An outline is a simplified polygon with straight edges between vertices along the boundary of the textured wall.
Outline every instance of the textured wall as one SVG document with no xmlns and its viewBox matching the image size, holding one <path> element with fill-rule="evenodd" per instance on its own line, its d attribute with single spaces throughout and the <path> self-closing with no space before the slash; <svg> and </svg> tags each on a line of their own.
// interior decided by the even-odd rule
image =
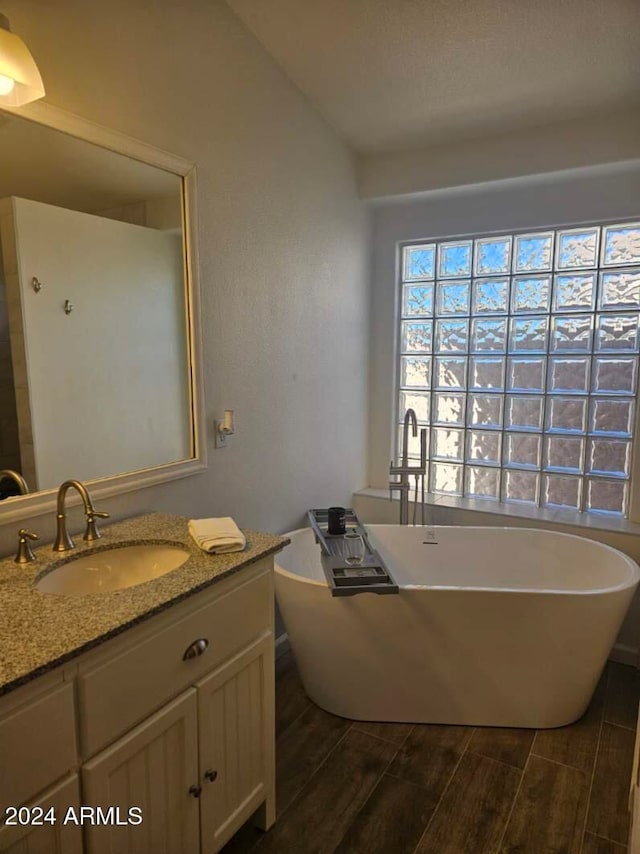
<svg viewBox="0 0 640 854">
<path fill-rule="evenodd" d="M 282 531 L 298 524 L 306 507 L 349 502 L 353 490 L 365 485 L 368 351 L 367 215 L 356 194 L 353 161 L 344 147 L 223 2 L 215 0 L 140 0 L 85 3 L 81 0 L 8 0 L 3 11 L 37 58 L 47 90 L 47 101 L 197 162 L 204 371 L 210 467 L 201 475 L 104 502 L 115 517 L 156 509 L 196 516 L 232 514 L 240 525 Z M 237 433 L 225 451 L 213 449 L 212 424 L 225 407 L 236 410 Z M 0 527 L 0 553 L 13 549 L 17 524 Z M 32 522 L 45 539 L 53 534 L 53 513 Z"/>
</svg>

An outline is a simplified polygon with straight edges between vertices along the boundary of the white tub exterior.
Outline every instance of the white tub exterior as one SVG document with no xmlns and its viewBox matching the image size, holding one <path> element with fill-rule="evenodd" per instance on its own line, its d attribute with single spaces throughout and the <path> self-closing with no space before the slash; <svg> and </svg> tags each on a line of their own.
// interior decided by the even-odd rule
<svg viewBox="0 0 640 854">
<path fill-rule="evenodd" d="M 532 529 L 473 527 L 436 527 L 437 546 L 424 544 L 424 528 L 390 525 L 366 525 L 371 544 L 378 550 L 401 588 L 398 595 L 361 594 L 345 598 L 332 597 L 325 581 L 318 547 L 309 528 L 288 533 L 292 544 L 276 557 L 276 595 L 305 688 L 312 700 L 331 713 L 358 720 L 412 722 L 545 728 L 565 725 L 579 718 L 587 707 L 640 578 L 636 562 L 611 547 L 577 536 Z"/>
</svg>

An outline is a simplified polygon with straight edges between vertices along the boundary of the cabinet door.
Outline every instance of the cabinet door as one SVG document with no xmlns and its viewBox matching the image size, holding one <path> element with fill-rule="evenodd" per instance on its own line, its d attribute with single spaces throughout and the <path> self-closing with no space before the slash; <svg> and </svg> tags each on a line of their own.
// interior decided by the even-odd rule
<svg viewBox="0 0 640 854">
<path fill-rule="evenodd" d="M 269 633 L 249 646 L 208 677 L 197 683 L 200 744 L 200 767 L 203 790 L 201 800 L 201 826 L 202 854 L 217 852 L 247 818 L 264 802 L 265 826 L 272 824 L 275 816 L 274 749 L 274 669 L 273 636 Z"/>
<path fill-rule="evenodd" d="M 119 813 L 111 812 L 108 825 L 85 824 L 85 836 L 89 854 L 192 854 L 199 849 L 198 798 L 189 792 L 190 787 L 198 785 L 197 750 L 197 715 L 196 690 L 190 689 L 84 765 L 82 771 L 85 804 L 107 811 L 111 807 L 119 807 Z M 141 808 L 142 823 L 128 824 L 130 807 Z M 113 824 L 117 820 L 126 824 Z"/>
<path fill-rule="evenodd" d="M 40 807 L 46 815 L 52 806 L 55 817 L 55 825 L 45 821 L 42 825 L 5 826 L 0 829 L 0 851 L 6 854 L 82 854 L 82 828 L 77 824 L 64 822 L 65 816 L 69 807 L 73 807 L 77 817 L 80 804 L 79 779 L 77 774 L 73 774 L 29 805 L 31 816 L 35 817 L 34 808 Z"/>
</svg>

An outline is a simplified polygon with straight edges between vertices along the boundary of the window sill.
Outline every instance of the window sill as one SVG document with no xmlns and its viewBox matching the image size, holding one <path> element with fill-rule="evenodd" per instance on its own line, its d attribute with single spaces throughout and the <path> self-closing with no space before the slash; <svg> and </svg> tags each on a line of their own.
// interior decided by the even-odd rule
<svg viewBox="0 0 640 854">
<path fill-rule="evenodd" d="M 428 493 L 426 497 L 426 520 L 429 524 L 429 506 L 477 513 L 479 517 L 489 516 L 493 525 L 497 520 L 516 519 L 526 519 L 540 523 L 566 528 L 579 528 L 585 531 L 602 531 L 633 536 L 640 536 L 640 525 L 623 518 L 581 513 L 570 510 L 552 510 L 516 504 L 495 503 L 474 499 Z M 365 488 L 354 493 L 354 497 L 358 496 L 389 501 L 388 490 L 376 488 Z M 395 495 L 392 499 L 395 505 L 400 501 Z M 414 511 L 411 507 L 409 515 L 410 520 Z"/>
</svg>

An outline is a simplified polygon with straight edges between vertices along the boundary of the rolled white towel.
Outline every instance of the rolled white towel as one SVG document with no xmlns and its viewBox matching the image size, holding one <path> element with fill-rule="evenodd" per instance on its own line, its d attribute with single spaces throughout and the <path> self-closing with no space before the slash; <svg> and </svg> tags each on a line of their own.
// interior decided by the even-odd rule
<svg viewBox="0 0 640 854">
<path fill-rule="evenodd" d="M 211 554 L 223 554 L 245 550 L 246 544 L 246 538 L 231 517 L 221 517 L 204 519 L 190 520 L 188 524 L 189 533 L 200 548 Z"/>
</svg>

